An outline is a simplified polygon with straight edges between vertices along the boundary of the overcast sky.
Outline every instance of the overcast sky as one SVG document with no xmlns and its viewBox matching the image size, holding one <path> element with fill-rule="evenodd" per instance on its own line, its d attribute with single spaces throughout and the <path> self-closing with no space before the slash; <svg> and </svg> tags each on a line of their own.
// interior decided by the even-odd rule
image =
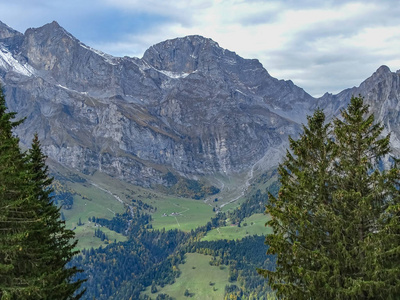
<svg viewBox="0 0 400 300">
<path fill-rule="evenodd" d="M 387 65 L 393 72 L 400 69 L 400 2 L 396 0 L 333 1 L 317 0 L 284 0 L 278 1 L 258 0 L 61 0 L 0 0 L 0 21 L 23 33 L 28 27 L 39 27 L 54 20 L 84 43 L 94 48 L 115 56 L 131 56 L 142 57 L 145 50 L 154 44 L 168 39 L 196 34 L 213 39 L 222 47 L 230 50 L 245 58 L 257 58 L 274 78 L 290 80 L 314 96 L 320 96 L 326 92 L 337 93 L 346 88 L 357 86 L 374 72 L 380 65 Z"/>
</svg>

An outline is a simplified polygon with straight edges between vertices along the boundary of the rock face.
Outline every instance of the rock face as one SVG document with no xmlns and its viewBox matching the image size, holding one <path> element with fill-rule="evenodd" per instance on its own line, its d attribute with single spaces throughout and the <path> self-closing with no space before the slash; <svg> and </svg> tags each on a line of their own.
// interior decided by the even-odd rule
<svg viewBox="0 0 400 300">
<path fill-rule="evenodd" d="M 223 49 L 214 41 L 198 36 L 190 36 L 166 41 L 150 47 L 145 53 L 142 59 L 126 57 L 120 58 L 110 56 L 86 46 L 67 32 L 55 22 L 39 28 L 28 29 L 23 35 L 0 22 L 0 78 L 4 87 L 9 108 L 27 119 L 17 132 L 23 143 L 29 145 L 34 132 L 38 132 L 47 155 L 62 164 L 89 174 L 98 170 L 140 185 L 163 183 L 163 174 L 170 171 L 186 176 L 219 173 L 229 173 L 247 170 L 257 163 L 265 168 L 277 165 L 277 159 L 287 146 L 288 135 L 296 135 L 301 131 L 300 125 L 316 106 L 324 107 L 331 116 L 345 105 L 351 95 L 360 93 L 366 96 L 382 119 L 391 126 L 396 126 L 398 117 L 388 116 L 388 110 L 398 114 L 399 75 L 383 67 L 359 87 L 344 91 L 337 95 L 326 95 L 317 100 L 289 81 L 278 80 L 270 76 L 258 60 L 243 59 L 233 52 Z"/>
<path fill-rule="evenodd" d="M 376 119 L 385 125 L 384 134 L 391 133 L 391 149 L 394 155 L 400 156 L 400 71 L 393 72 L 386 66 L 381 66 L 368 78 L 357 87 L 347 89 L 336 95 L 326 94 L 318 100 L 329 116 L 339 115 L 341 109 L 347 105 L 352 95 L 356 96 L 361 95 L 370 106 L 371 111 L 375 114 Z"/>
</svg>

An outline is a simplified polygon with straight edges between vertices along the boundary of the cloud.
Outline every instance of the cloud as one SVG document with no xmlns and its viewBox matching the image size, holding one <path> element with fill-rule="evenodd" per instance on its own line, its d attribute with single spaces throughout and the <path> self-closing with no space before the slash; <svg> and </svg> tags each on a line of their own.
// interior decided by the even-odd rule
<svg viewBox="0 0 400 300">
<path fill-rule="evenodd" d="M 261 0 L 177 0 L 173 1 L 155 0 L 72 0 L 68 1 L 54 0 L 16 0 L 0 3 L 0 20 L 18 30 L 23 31 L 29 27 L 36 27 L 55 20 L 83 42 L 93 47 L 116 56 L 127 55 L 141 57 L 148 47 L 163 40 L 195 34 L 203 35 L 216 41 L 222 47 L 233 51 L 246 58 L 258 58 L 271 75 L 280 79 L 290 79 L 313 95 L 321 95 L 325 92 L 338 92 L 348 87 L 359 84 L 381 65 L 386 64 L 393 70 L 399 69 L 398 49 L 400 49 L 400 8 L 396 0 L 383 0 L 357 1 L 341 0 L 331 1 L 309 0 L 300 1 L 294 0 L 269 1 Z"/>
</svg>

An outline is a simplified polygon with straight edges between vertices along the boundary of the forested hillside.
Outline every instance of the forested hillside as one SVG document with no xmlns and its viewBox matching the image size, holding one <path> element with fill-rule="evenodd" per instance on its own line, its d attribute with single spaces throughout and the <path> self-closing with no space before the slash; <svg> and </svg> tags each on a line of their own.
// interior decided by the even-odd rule
<svg viewBox="0 0 400 300">
<path fill-rule="evenodd" d="M 225 266 L 229 271 L 228 279 L 229 284 L 226 288 L 225 295 L 235 295 L 242 299 L 263 299 L 270 290 L 264 279 L 255 270 L 260 267 L 273 269 L 275 264 L 274 258 L 266 256 L 266 252 L 268 248 L 264 243 L 264 236 L 247 236 L 239 240 L 221 240 L 213 242 L 201 241 L 202 237 L 212 230 L 221 226 L 233 224 L 237 227 L 245 218 L 254 214 L 263 212 L 267 199 L 267 194 L 257 190 L 238 208 L 225 213 L 220 212 L 205 225 L 185 233 L 179 230 L 155 230 L 148 226 L 151 217 L 144 213 L 137 218 L 133 219 L 128 232 L 128 241 L 124 242 L 111 244 L 104 248 L 83 250 L 81 254 L 76 257 L 73 263 L 84 269 L 89 279 L 84 286 L 87 290 L 84 299 L 92 299 L 93 295 L 97 299 L 147 299 L 148 295 L 143 293 L 152 286 L 161 288 L 169 284 L 173 284 L 181 274 L 180 265 L 185 263 L 185 254 L 194 252 L 208 255 L 210 266 Z M 115 224 L 121 224 L 122 231 L 126 228 L 126 224 L 120 222 L 122 217 L 129 221 L 129 216 L 125 214 L 102 224 L 120 231 Z"/>
</svg>

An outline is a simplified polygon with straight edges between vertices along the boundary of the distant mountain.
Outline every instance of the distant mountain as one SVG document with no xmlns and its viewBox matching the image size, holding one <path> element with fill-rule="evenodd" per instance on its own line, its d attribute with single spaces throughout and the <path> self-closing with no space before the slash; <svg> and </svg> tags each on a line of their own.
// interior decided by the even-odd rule
<svg viewBox="0 0 400 300">
<path fill-rule="evenodd" d="M 395 150 L 400 150 L 398 123 L 399 105 L 399 74 L 382 67 L 357 88 L 348 89 L 336 95 L 326 94 L 317 100 L 289 81 L 272 78 L 258 60 L 242 58 L 233 52 L 222 48 L 214 41 L 200 36 L 190 36 L 164 41 L 149 48 L 142 58 L 114 57 L 91 48 L 75 38 L 55 22 L 20 33 L 0 22 L 0 75 L 9 108 L 27 119 L 17 132 L 24 144 L 29 144 L 34 132 L 38 132 L 46 153 L 57 162 L 85 173 L 100 171 L 133 183 L 146 186 L 156 183 L 166 184 L 164 176 L 168 171 L 185 176 L 204 175 L 218 173 L 228 174 L 248 170 L 256 165 L 265 169 L 276 166 L 286 147 L 289 135 L 297 135 L 301 129 L 300 125 L 317 106 L 325 109 L 328 115 L 333 116 L 346 104 L 352 94 L 363 94 L 393 134 L 392 139 Z"/>
</svg>

